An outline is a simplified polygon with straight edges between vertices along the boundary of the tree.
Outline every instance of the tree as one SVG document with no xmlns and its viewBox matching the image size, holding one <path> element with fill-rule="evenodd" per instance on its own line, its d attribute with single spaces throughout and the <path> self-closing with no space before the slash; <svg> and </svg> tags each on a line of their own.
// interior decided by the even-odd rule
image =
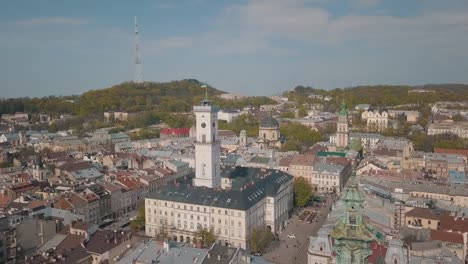
<svg viewBox="0 0 468 264">
<path fill-rule="evenodd" d="M 297 207 L 304 207 L 312 197 L 313 195 L 312 187 L 306 179 L 302 177 L 295 177 L 293 187 L 294 200 Z"/>
<path fill-rule="evenodd" d="M 456 114 L 452 116 L 452 120 L 456 122 L 460 121 L 464 121 L 464 119 L 463 115 L 462 115 L 459 113 Z"/>
<path fill-rule="evenodd" d="M 134 231 L 138 231 L 144 229 L 145 227 L 145 206 L 144 202 L 143 202 L 139 204 L 137 215 L 135 219 L 131 221 L 130 226 Z"/>
<path fill-rule="evenodd" d="M 263 252 L 271 241 L 273 241 L 274 237 L 274 235 L 268 229 L 266 226 L 261 226 L 261 227 L 253 229 L 249 239 L 250 243 L 250 247 L 251 251 L 256 252 Z"/>
<path fill-rule="evenodd" d="M 200 226 L 202 225 L 199 225 L 195 236 L 200 243 L 202 247 L 209 246 L 215 243 L 216 239 L 213 227 L 209 228 L 211 229 L 203 228 Z"/>
<path fill-rule="evenodd" d="M 303 151 L 308 149 L 316 143 L 322 140 L 322 136 L 320 132 L 312 130 L 308 127 L 299 123 L 293 122 L 286 122 L 281 125 L 280 130 L 281 134 L 285 136 L 286 140 L 282 147 L 284 151 Z"/>
<path fill-rule="evenodd" d="M 362 145 L 362 141 L 358 138 L 355 138 L 351 139 L 349 143 L 349 147 L 353 150 L 358 152 L 358 151 L 362 150 L 363 146 Z"/>
</svg>

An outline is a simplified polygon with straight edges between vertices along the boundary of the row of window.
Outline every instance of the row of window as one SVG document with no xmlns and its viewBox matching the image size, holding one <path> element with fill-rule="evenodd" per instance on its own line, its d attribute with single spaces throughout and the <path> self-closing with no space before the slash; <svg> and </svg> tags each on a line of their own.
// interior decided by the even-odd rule
<svg viewBox="0 0 468 264">
<path fill-rule="evenodd" d="M 198 206 L 195 207 L 191 205 L 190 206 L 184 205 L 183 206 L 183 209 L 186 210 L 201 212 L 200 207 Z M 223 214 L 227 215 L 229 214 L 229 210 L 216 209 L 218 214 Z M 173 204 L 169 204 L 169 207 L 167 202 L 160 202 L 160 206 L 163 206 L 173 208 Z M 202 209 L 204 213 L 208 212 L 208 211 L 207 207 L 203 207 Z M 242 212 L 238 211 L 237 214 L 238 217 L 242 217 Z M 181 210 L 182 206 L 179 204 L 177 204 L 176 208 Z M 233 210 L 231 210 L 231 216 L 233 216 L 235 215 L 235 211 Z M 211 213 L 215 213 L 216 210 L 213 208 L 211 208 Z M 157 201 L 153 201 L 152 205 L 157 205 Z M 151 203 L 150 199 L 149 201 L 148 199 L 148 205 L 152 204 Z"/>
</svg>

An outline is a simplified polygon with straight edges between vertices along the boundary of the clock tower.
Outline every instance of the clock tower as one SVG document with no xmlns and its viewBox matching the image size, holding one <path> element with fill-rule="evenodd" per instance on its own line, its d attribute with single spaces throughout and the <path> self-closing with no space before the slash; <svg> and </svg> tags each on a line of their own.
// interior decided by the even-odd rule
<svg viewBox="0 0 468 264">
<path fill-rule="evenodd" d="M 219 107 L 211 105 L 213 104 L 206 98 L 199 104 L 201 105 L 194 106 L 194 112 L 196 119 L 196 129 L 195 152 L 195 173 L 194 186 L 205 186 L 211 188 L 221 188 L 220 165 L 220 142 L 218 138 L 218 115 Z"/>
</svg>

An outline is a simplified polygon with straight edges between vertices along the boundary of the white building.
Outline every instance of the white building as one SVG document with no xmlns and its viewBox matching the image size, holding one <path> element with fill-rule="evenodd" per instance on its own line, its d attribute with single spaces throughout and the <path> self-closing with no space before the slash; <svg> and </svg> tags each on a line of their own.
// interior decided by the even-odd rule
<svg viewBox="0 0 468 264">
<path fill-rule="evenodd" d="M 156 236 L 162 232 L 167 233 L 172 240 L 181 242 L 196 243 L 196 235 L 199 228 L 213 229 L 218 242 L 237 247 L 248 248 L 250 235 L 255 228 L 265 227 L 274 232 L 280 231 L 287 223 L 289 213 L 293 205 L 293 176 L 280 171 L 266 170 L 239 167 L 220 170 L 220 145 L 217 136 L 217 107 L 211 105 L 211 101 L 205 100 L 201 105 L 193 107 L 196 117 L 197 132 L 195 147 L 195 179 L 167 185 L 148 194 L 145 199 L 146 221 L 146 236 Z"/>
<path fill-rule="evenodd" d="M 366 111 L 362 112 L 361 116 L 362 120 L 366 120 L 368 128 L 378 130 L 383 130 L 387 128 L 388 126 L 388 117 L 389 117 L 387 109 L 384 107 L 377 109 L 371 107 Z"/>
<path fill-rule="evenodd" d="M 362 145 L 364 149 L 371 149 L 376 147 L 379 142 L 385 138 L 383 135 L 371 133 L 355 133 L 351 132 L 350 134 L 349 132 L 349 141 L 351 142 L 355 140 L 360 140 Z M 336 134 L 330 136 L 330 143 L 332 143 L 336 144 L 337 140 Z"/>
<path fill-rule="evenodd" d="M 444 122 L 442 123 L 436 123 L 430 124 L 428 125 L 427 134 L 429 135 L 450 134 L 454 134 L 461 138 L 468 138 L 468 122 Z"/>
<path fill-rule="evenodd" d="M 220 110 L 218 114 L 218 119 L 220 120 L 224 120 L 229 123 L 236 119 L 240 114 L 240 111 L 236 110 Z"/>
</svg>

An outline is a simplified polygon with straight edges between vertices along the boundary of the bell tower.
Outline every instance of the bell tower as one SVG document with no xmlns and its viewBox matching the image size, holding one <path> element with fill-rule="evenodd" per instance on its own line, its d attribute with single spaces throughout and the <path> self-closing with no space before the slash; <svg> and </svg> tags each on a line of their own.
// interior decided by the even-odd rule
<svg viewBox="0 0 468 264">
<path fill-rule="evenodd" d="M 360 191 L 356 179 L 356 173 L 354 170 L 351 179 L 351 184 L 345 191 L 342 199 L 345 204 L 345 214 L 340 222 L 335 225 L 329 235 L 334 238 L 335 243 L 334 247 L 337 257 L 337 264 L 364 264 L 369 263 L 367 259 L 372 253 L 370 245 L 374 237 L 372 227 L 364 221 L 362 215 L 365 199 L 364 195 Z"/>
<path fill-rule="evenodd" d="M 221 187 L 220 166 L 220 142 L 218 138 L 218 117 L 219 107 L 211 105 L 213 104 L 206 98 L 199 104 L 201 105 L 194 106 L 194 112 L 196 119 L 196 130 L 195 153 L 195 173 L 194 186 L 205 186 L 211 188 L 217 188 Z"/>
<path fill-rule="evenodd" d="M 337 131 L 336 135 L 337 139 L 336 144 L 337 147 L 344 148 L 348 146 L 349 140 L 349 134 L 348 119 L 348 115 L 346 107 L 346 104 L 343 99 L 341 106 L 341 110 L 339 114 L 337 125 Z"/>
</svg>

